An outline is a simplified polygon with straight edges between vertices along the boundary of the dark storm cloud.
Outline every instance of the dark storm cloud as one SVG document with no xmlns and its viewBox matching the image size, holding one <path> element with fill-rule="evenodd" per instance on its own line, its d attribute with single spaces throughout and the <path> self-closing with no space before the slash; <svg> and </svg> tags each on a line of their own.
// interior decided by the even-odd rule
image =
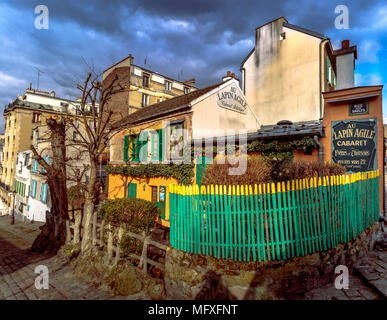
<svg viewBox="0 0 387 320">
<path fill-rule="evenodd" d="M 0 86 L 0 107 L 23 91 L 30 81 L 36 86 L 37 79 L 37 67 L 43 71 L 40 81 L 40 88 L 48 91 L 55 90 L 59 96 L 76 98 L 78 94 L 75 84 L 81 81 L 91 65 L 99 73 L 106 68 L 131 53 L 135 56 L 135 63 L 142 66 L 145 58 L 152 69 L 171 77 L 184 79 L 196 77 L 198 86 L 204 86 L 218 81 L 228 69 L 238 74 L 241 61 L 254 46 L 254 31 L 256 27 L 284 15 L 289 22 L 330 36 L 333 41 L 339 41 L 346 37 L 356 44 L 367 43 L 359 51 L 359 61 L 362 62 L 360 53 L 371 61 L 382 60 L 377 51 L 378 46 L 382 47 L 380 30 L 369 30 L 379 9 L 387 4 L 383 1 L 376 0 L 362 1 L 318 1 L 302 0 L 296 1 L 284 0 L 258 1 L 198 0 L 194 1 L 168 0 L 117 0 L 71 1 L 45 0 L 41 2 L 26 0 L 13 1 L 9 0 L 0 3 L 0 59 L 0 77 L 11 79 L 8 86 Z M 33 26 L 35 16 L 34 9 L 37 4 L 48 5 L 50 17 L 50 30 L 36 30 Z M 345 4 L 349 7 L 350 25 L 351 29 L 338 31 L 334 27 L 335 14 L 333 9 L 339 4 Z"/>
</svg>

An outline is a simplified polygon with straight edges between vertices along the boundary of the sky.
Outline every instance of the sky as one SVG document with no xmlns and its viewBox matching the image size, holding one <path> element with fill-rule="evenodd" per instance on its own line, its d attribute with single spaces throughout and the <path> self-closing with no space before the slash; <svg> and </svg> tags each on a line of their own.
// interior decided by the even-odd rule
<svg viewBox="0 0 387 320">
<path fill-rule="evenodd" d="M 348 39 L 358 48 L 355 75 L 355 85 L 372 85 L 387 84 L 387 4 L 386 0 L 348 1 L 273 0 L 269 1 L 245 0 L 234 1 L 224 0 L 193 0 L 189 1 L 173 0 L 95 0 L 91 1 L 65 0 L 1 0 L 0 5 L 0 111 L 19 94 L 23 94 L 31 82 L 33 88 L 37 88 L 38 68 L 40 72 L 39 90 L 54 91 L 60 97 L 74 99 L 80 96 L 76 86 L 92 68 L 98 73 L 132 53 L 134 57 L 134 63 L 179 80 L 195 78 L 197 86 L 201 87 L 218 82 L 228 69 L 238 76 L 241 62 L 254 46 L 254 29 L 265 23 L 283 15 L 290 23 L 324 34 L 330 38 L 334 48 L 340 48 L 341 40 Z M 42 4 L 48 6 L 49 29 L 36 29 L 34 23 L 36 18 L 35 7 Z M 347 5 L 349 15 L 349 29 L 336 29 L 334 23 L 338 14 L 334 12 L 337 5 Z M 387 124 L 387 88 L 383 89 L 383 115 Z M 0 132 L 4 130 L 4 118 L 0 116 Z"/>
</svg>

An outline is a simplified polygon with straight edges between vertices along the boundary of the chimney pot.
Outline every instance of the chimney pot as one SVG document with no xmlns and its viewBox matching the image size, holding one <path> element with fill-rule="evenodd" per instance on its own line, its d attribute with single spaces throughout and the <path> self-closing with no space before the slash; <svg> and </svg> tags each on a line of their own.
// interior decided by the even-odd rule
<svg viewBox="0 0 387 320">
<path fill-rule="evenodd" d="M 233 73 L 232 72 L 231 77 L 235 78 L 235 73 Z"/>
<path fill-rule="evenodd" d="M 227 71 L 227 76 L 231 76 L 231 72 L 229 71 Z"/>
<path fill-rule="evenodd" d="M 342 49 L 346 49 L 349 48 L 350 44 L 350 41 L 348 40 L 343 40 L 342 43 Z"/>
</svg>

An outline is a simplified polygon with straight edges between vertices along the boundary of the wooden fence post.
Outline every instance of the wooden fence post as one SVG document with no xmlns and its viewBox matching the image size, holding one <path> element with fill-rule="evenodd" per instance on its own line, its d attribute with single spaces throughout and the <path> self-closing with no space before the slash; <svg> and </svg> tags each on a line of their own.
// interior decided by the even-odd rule
<svg viewBox="0 0 387 320">
<path fill-rule="evenodd" d="M 102 220 L 100 227 L 100 245 L 102 246 L 104 245 L 103 238 L 105 224 L 105 220 Z"/>
<path fill-rule="evenodd" d="M 117 242 L 116 249 L 116 254 L 115 258 L 114 265 L 117 264 L 120 258 L 120 253 L 121 249 L 120 248 L 120 244 L 123 234 L 124 231 L 122 226 L 120 226 L 118 232 Z"/>
<path fill-rule="evenodd" d="M 75 221 L 74 226 L 74 234 L 73 243 L 76 244 L 80 242 L 80 229 L 81 219 L 81 215 L 75 215 L 74 218 Z"/>
<path fill-rule="evenodd" d="M 97 236 L 96 232 L 97 224 L 97 212 L 95 212 L 93 213 L 92 228 L 92 245 L 94 246 L 96 244 Z"/>
<path fill-rule="evenodd" d="M 113 233 L 111 229 L 111 225 L 109 223 L 108 226 L 108 236 L 107 253 L 108 259 L 109 261 L 112 257 L 113 240 Z"/>
<path fill-rule="evenodd" d="M 150 238 L 150 236 L 146 236 L 144 240 L 142 253 L 141 258 L 139 263 L 139 267 L 142 267 L 142 270 L 145 274 L 147 271 L 147 257 L 148 245 Z"/>
<path fill-rule="evenodd" d="M 71 237 L 70 222 L 69 220 L 66 220 L 66 243 L 72 242 L 71 241 Z"/>
</svg>

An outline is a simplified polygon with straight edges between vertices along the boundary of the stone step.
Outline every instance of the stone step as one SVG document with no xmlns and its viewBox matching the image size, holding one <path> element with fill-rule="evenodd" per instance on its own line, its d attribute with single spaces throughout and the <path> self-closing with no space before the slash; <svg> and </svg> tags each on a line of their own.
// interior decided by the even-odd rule
<svg viewBox="0 0 387 320">
<path fill-rule="evenodd" d="M 386 299 L 387 299 L 387 251 L 381 251 L 377 252 L 373 251 L 366 258 L 362 259 L 359 263 L 355 265 L 355 271 L 369 287 L 373 289 Z"/>
</svg>

